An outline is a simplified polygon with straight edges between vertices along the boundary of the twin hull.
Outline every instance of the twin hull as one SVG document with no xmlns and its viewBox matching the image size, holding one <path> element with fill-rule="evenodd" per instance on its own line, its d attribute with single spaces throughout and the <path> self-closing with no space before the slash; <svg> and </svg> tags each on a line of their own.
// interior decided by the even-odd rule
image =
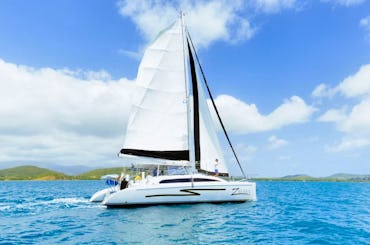
<svg viewBox="0 0 370 245">
<path fill-rule="evenodd" d="M 177 183 L 176 185 L 170 184 L 160 184 L 152 186 L 134 186 L 111 193 L 106 193 L 105 198 L 101 204 L 111 207 L 145 205 L 167 204 L 186 203 L 196 203 L 209 202 L 213 203 L 222 202 L 235 202 L 256 201 L 256 184 L 252 182 L 224 182 L 220 183 Z"/>
</svg>

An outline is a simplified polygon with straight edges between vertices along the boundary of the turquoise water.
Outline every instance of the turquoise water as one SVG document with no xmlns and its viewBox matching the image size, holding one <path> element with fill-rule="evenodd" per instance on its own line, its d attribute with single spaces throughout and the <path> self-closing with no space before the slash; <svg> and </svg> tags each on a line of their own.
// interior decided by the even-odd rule
<svg viewBox="0 0 370 245">
<path fill-rule="evenodd" d="M 124 209 L 108 209 L 102 206 L 88 202 L 89 197 L 96 191 L 104 187 L 101 181 L 9 181 L 0 183 L 0 244 L 136 244 L 302 244 L 370 244 L 370 183 L 285 182 L 257 182 L 258 201 L 239 204 L 208 204 L 164 206 Z"/>
</svg>

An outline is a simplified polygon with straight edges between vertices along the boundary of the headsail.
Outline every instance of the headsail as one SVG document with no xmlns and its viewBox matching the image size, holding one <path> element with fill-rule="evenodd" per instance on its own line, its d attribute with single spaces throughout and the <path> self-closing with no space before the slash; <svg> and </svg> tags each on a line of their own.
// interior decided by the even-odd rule
<svg viewBox="0 0 370 245">
<path fill-rule="evenodd" d="M 200 81 L 197 76 L 196 69 L 191 47 L 188 39 L 186 39 L 188 47 L 190 68 L 191 77 L 192 81 L 193 113 L 194 144 L 195 166 L 200 172 L 215 173 L 215 160 L 218 159 L 219 163 L 217 167 L 220 175 L 227 175 L 228 172 L 223 155 L 217 135 L 217 132 L 208 107 Z"/>
<path fill-rule="evenodd" d="M 129 119 L 124 144 L 121 153 L 124 154 L 174 160 L 189 160 L 188 131 L 186 89 L 183 42 L 183 34 L 180 19 L 167 30 L 161 33 L 157 38 L 146 50 L 140 64 L 136 81 L 137 89 Z"/>
<path fill-rule="evenodd" d="M 216 127 L 212 118 L 201 84 L 198 81 L 199 92 L 198 90 L 199 100 L 200 122 L 200 148 L 201 152 L 200 155 L 201 157 L 199 170 L 210 173 L 215 173 L 215 159 L 218 159 L 218 170 L 220 175 L 228 175 L 227 165 L 225 161 L 218 137 Z"/>
</svg>

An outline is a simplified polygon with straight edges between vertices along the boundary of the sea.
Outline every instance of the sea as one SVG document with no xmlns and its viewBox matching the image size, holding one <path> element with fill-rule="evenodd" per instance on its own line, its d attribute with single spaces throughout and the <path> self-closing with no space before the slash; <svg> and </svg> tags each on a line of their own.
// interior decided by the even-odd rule
<svg viewBox="0 0 370 245">
<path fill-rule="evenodd" d="M 0 244 L 370 244 L 370 183 L 306 182 L 293 182 L 257 181 L 257 202 L 236 203 L 181 205 L 165 205 L 123 209 L 109 209 L 99 204 L 87 202 L 91 195 L 100 189 L 105 188 L 104 183 L 100 181 L 0 181 Z"/>
</svg>

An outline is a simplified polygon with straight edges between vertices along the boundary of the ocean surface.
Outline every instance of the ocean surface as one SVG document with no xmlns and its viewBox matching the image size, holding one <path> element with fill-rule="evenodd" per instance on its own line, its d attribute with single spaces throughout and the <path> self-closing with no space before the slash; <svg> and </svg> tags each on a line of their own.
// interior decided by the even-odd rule
<svg viewBox="0 0 370 245">
<path fill-rule="evenodd" d="M 223 204 L 209 204 L 158 206 L 124 209 L 108 209 L 101 205 L 88 202 L 89 197 L 96 191 L 105 187 L 102 181 L 1 181 L 0 186 L 0 244 L 370 244 L 370 183 L 285 182 L 257 182 L 257 191 L 258 201 L 238 204 L 227 203 Z"/>
</svg>

